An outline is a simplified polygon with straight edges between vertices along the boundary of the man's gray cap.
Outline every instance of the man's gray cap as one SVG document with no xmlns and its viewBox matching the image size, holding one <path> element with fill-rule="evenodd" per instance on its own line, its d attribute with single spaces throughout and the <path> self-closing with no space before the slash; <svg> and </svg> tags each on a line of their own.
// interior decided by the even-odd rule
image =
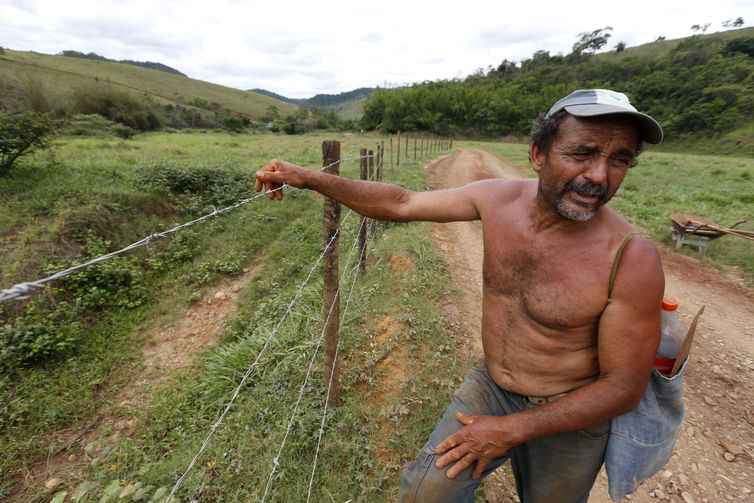
<svg viewBox="0 0 754 503">
<path fill-rule="evenodd" d="M 564 108 L 569 114 L 579 117 L 589 117 L 613 114 L 621 114 L 635 116 L 638 120 L 641 128 L 642 140 L 654 144 L 662 143 L 663 132 L 659 123 L 649 115 L 640 112 L 632 105 L 625 94 L 605 89 L 587 89 L 575 91 L 555 103 L 546 114 L 546 119 Z"/>
</svg>

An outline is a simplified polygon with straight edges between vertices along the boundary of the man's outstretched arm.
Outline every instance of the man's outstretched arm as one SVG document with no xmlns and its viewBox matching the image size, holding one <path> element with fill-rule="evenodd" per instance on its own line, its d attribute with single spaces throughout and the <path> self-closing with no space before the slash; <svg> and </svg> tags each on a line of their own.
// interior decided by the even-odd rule
<svg viewBox="0 0 754 503">
<path fill-rule="evenodd" d="M 392 184 L 354 180 L 318 171 L 313 171 L 283 161 L 273 160 L 256 172 L 256 190 L 278 190 L 284 183 L 297 188 L 311 189 L 336 200 L 367 217 L 382 220 L 405 221 L 425 221 L 448 222 L 480 219 L 475 199 L 480 189 L 480 182 L 453 189 L 422 192 L 414 192 Z M 279 200 L 283 198 L 283 191 L 279 190 L 270 194 L 271 199 Z"/>
</svg>

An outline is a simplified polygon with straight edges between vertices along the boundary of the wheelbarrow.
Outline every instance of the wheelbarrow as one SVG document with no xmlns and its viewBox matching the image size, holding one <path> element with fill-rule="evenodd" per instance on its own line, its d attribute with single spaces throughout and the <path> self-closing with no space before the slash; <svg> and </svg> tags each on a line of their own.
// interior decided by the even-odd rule
<svg viewBox="0 0 754 503">
<path fill-rule="evenodd" d="M 695 246 L 701 255 L 705 254 L 707 248 L 711 242 L 727 234 L 738 236 L 747 239 L 754 240 L 754 232 L 741 230 L 735 228 L 740 225 L 747 222 L 747 220 L 742 220 L 729 227 L 723 227 L 708 220 L 701 217 L 679 213 L 675 213 L 671 215 L 672 227 L 672 238 L 676 249 L 680 249 L 684 245 Z"/>
</svg>

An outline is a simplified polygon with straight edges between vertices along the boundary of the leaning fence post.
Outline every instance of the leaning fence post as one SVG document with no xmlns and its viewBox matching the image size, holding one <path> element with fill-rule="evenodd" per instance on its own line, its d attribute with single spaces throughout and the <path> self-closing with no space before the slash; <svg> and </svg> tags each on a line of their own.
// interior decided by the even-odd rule
<svg viewBox="0 0 754 503">
<path fill-rule="evenodd" d="M 340 217 L 341 209 L 338 202 L 330 198 L 325 198 L 323 215 L 324 219 L 324 231 L 325 246 L 329 246 L 323 258 L 324 294 L 324 317 L 326 321 L 325 334 L 325 382 L 329 381 L 332 374 L 332 386 L 330 390 L 329 401 L 336 406 L 340 403 L 339 398 L 339 367 L 335 359 L 339 338 L 340 314 L 338 250 Z M 339 176 L 340 166 L 340 143 L 336 141 L 323 141 L 322 146 L 324 172 Z"/>
<path fill-rule="evenodd" d="M 359 242 L 359 263 L 358 263 L 361 273 L 365 272 L 366 266 L 366 260 L 367 234 L 367 218 L 363 216 L 361 218 L 358 238 Z M 360 151 L 360 180 L 369 180 L 369 173 L 367 155 L 367 149 L 363 148 Z"/>
</svg>

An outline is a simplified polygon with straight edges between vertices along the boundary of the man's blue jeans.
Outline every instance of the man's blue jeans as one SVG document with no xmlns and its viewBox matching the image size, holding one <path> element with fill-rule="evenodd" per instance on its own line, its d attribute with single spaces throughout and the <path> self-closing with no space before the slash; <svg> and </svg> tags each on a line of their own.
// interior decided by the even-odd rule
<svg viewBox="0 0 754 503">
<path fill-rule="evenodd" d="M 609 421 L 585 430 L 564 433 L 532 440 L 515 448 L 489 466 L 483 475 L 486 477 L 510 458 L 521 503 L 585 503 L 603 461 L 609 430 Z M 404 503 L 414 502 L 421 503 L 443 502 L 447 503 L 474 502 L 474 493 L 481 481 L 471 479 L 473 465 L 453 479 L 446 478 L 445 472 L 449 467 L 442 470 L 435 467 L 438 456 L 433 453 L 434 447 L 463 426 L 454 418 L 457 411 L 474 415 L 504 415 L 511 414 L 536 406 L 528 398 L 500 388 L 491 378 L 485 367 L 471 369 L 443 416 L 415 461 L 405 466 L 401 478 L 400 501 Z"/>
</svg>

